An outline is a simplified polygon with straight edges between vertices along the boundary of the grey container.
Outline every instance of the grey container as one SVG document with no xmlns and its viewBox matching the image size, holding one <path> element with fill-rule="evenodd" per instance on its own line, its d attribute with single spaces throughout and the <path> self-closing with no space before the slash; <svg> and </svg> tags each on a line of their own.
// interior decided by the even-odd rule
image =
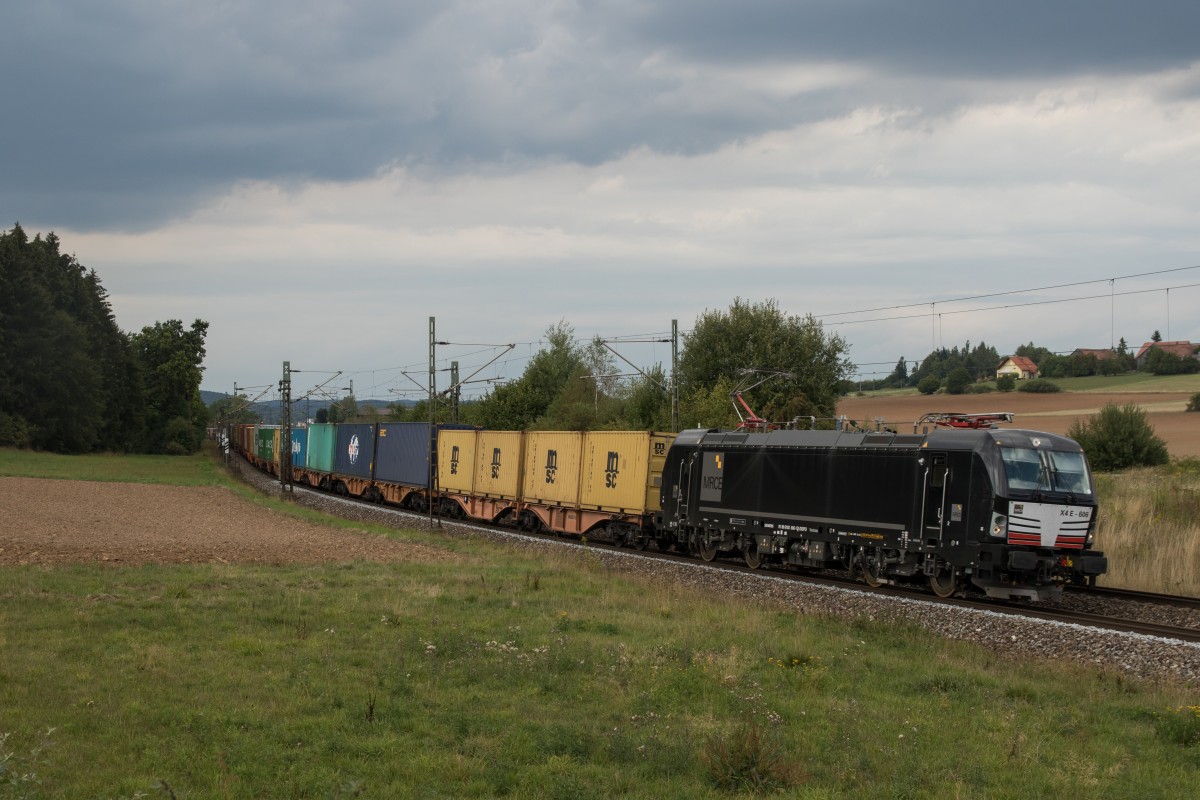
<svg viewBox="0 0 1200 800">
<path fill-rule="evenodd" d="M 376 449 L 376 467 L 374 477 L 376 481 L 426 488 L 429 484 L 429 458 L 430 446 L 429 433 L 430 427 L 428 423 L 380 423 Z"/>
<path fill-rule="evenodd" d="M 422 488 L 429 488 L 430 452 L 436 454 L 436 437 L 431 447 L 428 423 L 380 423 L 376 448 L 376 464 L 374 480 Z M 435 426 L 435 433 L 440 430 L 457 429 L 472 429 L 469 425 L 445 424 Z"/>
</svg>

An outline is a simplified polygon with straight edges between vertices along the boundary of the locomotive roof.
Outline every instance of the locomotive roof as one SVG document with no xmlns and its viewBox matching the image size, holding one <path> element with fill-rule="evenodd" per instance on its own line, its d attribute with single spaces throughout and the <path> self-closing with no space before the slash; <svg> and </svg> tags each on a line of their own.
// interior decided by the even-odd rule
<svg viewBox="0 0 1200 800">
<path fill-rule="evenodd" d="M 1009 447 L 1044 448 L 1079 452 L 1080 447 L 1074 440 L 1051 433 L 1021 429 L 977 429 L 965 430 L 936 428 L 926 433 L 908 434 L 879 432 L 875 433 L 799 430 L 780 430 L 763 433 L 696 429 L 680 432 L 675 441 L 676 445 L 713 447 L 822 448 L 862 448 L 960 450 L 977 450 L 994 446 Z"/>
</svg>

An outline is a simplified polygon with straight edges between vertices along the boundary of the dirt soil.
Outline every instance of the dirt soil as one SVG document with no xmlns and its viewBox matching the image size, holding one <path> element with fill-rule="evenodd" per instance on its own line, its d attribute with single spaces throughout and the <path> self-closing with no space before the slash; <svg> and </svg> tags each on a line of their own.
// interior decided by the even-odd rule
<svg viewBox="0 0 1200 800">
<path fill-rule="evenodd" d="M 1145 412 L 1157 435 L 1166 442 L 1170 453 L 1177 457 L 1200 457 L 1200 413 L 1185 411 L 1190 394 L 1180 393 L 1101 393 L 1097 392 L 1042 394 L 1016 392 L 994 393 L 978 395 L 915 395 L 871 397 L 846 397 L 839 401 L 838 412 L 862 424 L 867 423 L 874 427 L 873 419 L 881 416 L 893 430 L 912 433 L 912 422 L 926 412 L 959 412 L 963 413 L 1012 412 L 1015 416 L 1014 427 L 1064 434 L 1076 419 L 1086 419 L 1108 403 L 1139 405 Z"/>
<path fill-rule="evenodd" d="M 283 564 L 355 561 L 405 562 L 445 560 L 449 554 L 436 548 L 392 540 L 379 535 L 320 526 L 250 503 L 225 487 L 192 487 L 0 477 L 0 565 L 52 564 L 102 562 L 117 564 L 172 563 L 236 563 Z"/>
</svg>

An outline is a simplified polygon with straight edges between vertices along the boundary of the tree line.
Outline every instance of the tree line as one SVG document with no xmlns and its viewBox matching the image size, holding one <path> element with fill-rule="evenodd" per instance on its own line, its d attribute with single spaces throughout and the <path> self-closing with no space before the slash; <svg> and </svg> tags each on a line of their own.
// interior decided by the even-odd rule
<svg viewBox="0 0 1200 800">
<path fill-rule="evenodd" d="M 777 422 L 799 421 L 802 427 L 833 427 L 839 391 L 855 368 L 847 357 L 849 346 L 841 336 L 828 334 L 814 317 L 789 315 L 772 299 L 754 303 L 737 297 L 728 309 L 705 311 L 683 338 L 678 367 L 680 427 L 734 427 L 741 421 L 733 395 L 738 390 L 758 417 Z M 634 376 L 624 374 L 617 359 L 598 338 L 580 342 L 568 321 L 562 320 L 547 328 L 544 345 L 530 360 L 520 377 L 490 390 L 481 398 L 459 404 L 457 422 L 500 430 L 671 430 L 672 390 L 669 365 L 657 364 Z M 372 409 L 361 408 L 350 395 L 317 413 L 316 422 L 375 421 L 382 418 Z M 428 399 L 410 405 L 393 404 L 383 419 L 401 421 L 429 421 Z M 452 422 L 451 404 L 444 398 L 436 399 L 432 417 L 439 422 Z M 245 404 L 235 400 L 227 405 L 230 411 Z"/>
<path fill-rule="evenodd" d="M 937 348 L 911 367 L 903 356 L 886 378 L 859 382 L 848 388 L 863 390 L 916 387 L 926 394 L 943 389 L 952 395 L 971 391 L 973 387 L 996 380 L 996 371 L 1002 358 L 996 348 L 981 342 L 973 347 L 968 340 L 963 347 Z M 1070 354 L 1059 354 L 1031 342 L 1019 345 L 1012 354 L 1029 358 L 1038 368 L 1038 377 L 1048 379 L 1123 374 L 1140 370 L 1157 376 L 1200 372 L 1200 360 L 1155 348 L 1147 354 L 1143 364 L 1139 366 L 1125 339 L 1121 338 L 1116 348 L 1107 352 L 1078 352 Z M 1013 382 L 1002 379 L 999 388 L 1012 390 Z M 1151 342 L 1161 342 L 1161 335 L 1156 330 L 1151 337 Z"/>
<path fill-rule="evenodd" d="M 85 269 L 74 256 L 62 252 L 60 239 L 53 233 L 30 238 L 19 224 L 0 234 L 0 446 L 26 447 L 63 453 L 116 452 L 185 454 L 199 450 L 209 415 L 199 395 L 208 323 L 198 319 L 187 329 L 180 320 L 161 321 L 130 334 L 117 326 L 107 294 L 94 270 Z"/>
</svg>

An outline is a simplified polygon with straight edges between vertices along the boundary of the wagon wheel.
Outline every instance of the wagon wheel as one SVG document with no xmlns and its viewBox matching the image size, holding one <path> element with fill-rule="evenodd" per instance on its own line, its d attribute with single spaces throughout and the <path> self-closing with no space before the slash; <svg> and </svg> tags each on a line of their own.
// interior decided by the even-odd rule
<svg viewBox="0 0 1200 800">
<path fill-rule="evenodd" d="M 934 594 L 941 598 L 949 598 L 958 590 L 959 578 L 957 571 L 952 566 L 942 564 L 934 573 L 929 576 L 929 585 Z"/>
<path fill-rule="evenodd" d="M 883 565 L 883 551 L 878 548 L 863 548 L 860 552 L 860 564 L 863 580 L 870 588 L 879 588 L 886 583 Z"/>
<path fill-rule="evenodd" d="M 637 551 L 644 551 L 648 544 L 648 536 L 644 533 L 638 533 L 632 540 L 632 546 Z"/>
<path fill-rule="evenodd" d="M 716 558 L 718 551 L 718 547 L 716 543 L 709 543 L 706 541 L 698 544 L 698 554 L 703 561 L 712 562 Z"/>
<path fill-rule="evenodd" d="M 763 557 L 757 545 L 757 540 L 752 540 L 743 550 L 743 557 L 746 564 L 750 569 L 759 569 L 763 563 Z"/>
</svg>

